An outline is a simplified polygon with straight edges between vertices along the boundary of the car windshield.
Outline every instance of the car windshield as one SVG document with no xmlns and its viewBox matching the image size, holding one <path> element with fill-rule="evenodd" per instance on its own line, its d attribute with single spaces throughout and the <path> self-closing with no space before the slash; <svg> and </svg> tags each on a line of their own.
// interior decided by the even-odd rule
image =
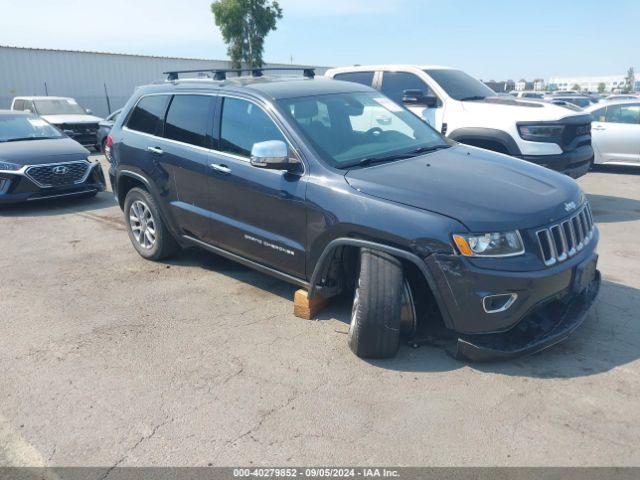
<svg viewBox="0 0 640 480">
<path fill-rule="evenodd" d="M 45 121 L 39 118 L 21 115 L 19 116 L 0 116 L 0 142 L 7 142 L 25 140 L 36 140 L 52 138 L 60 138 L 64 135 L 60 131 Z"/>
<path fill-rule="evenodd" d="M 424 71 L 438 84 L 452 99 L 459 100 L 477 100 L 496 95 L 494 91 L 477 79 L 460 70 L 446 69 L 428 69 Z"/>
<path fill-rule="evenodd" d="M 53 115 L 76 114 L 81 114 L 86 115 L 85 110 L 73 99 L 43 99 L 41 100 L 35 100 L 34 103 L 38 114 L 43 115 Z"/>
<path fill-rule="evenodd" d="M 292 119 L 315 148 L 330 164 L 338 168 L 347 168 L 357 165 L 364 165 L 410 157 L 448 146 L 441 135 L 411 113 L 381 94 L 373 93 L 353 92 L 355 93 L 332 94 L 290 99 L 283 99 L 278 102 L 284 113 Z"/>
</svg>

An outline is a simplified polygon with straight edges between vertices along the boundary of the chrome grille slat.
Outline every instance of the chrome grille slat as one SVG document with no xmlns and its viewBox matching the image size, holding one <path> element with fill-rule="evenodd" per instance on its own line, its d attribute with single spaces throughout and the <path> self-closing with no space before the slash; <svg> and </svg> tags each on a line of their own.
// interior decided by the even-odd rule
<svg viewBox="0 0 640 480">
<path fill-rule="evenodd" d="M 593 236 L 595 227 L 589 204 L 587 202 L 580 210 L 568 219 L 539 230 L 535 233 L 537 238 L 542 259 L 546 266 L 551 266 L 563 261 L 573 256 L 583 249 L 589 242 Z"/>
<path fill-rule="evenodd" d="M 89 172 L 90 164 L 85 161 L 76 161 L 72 162 L 67 162 L 51 164 L 30 166 L 25 170 L 25 175 L 37 185 L 44 188 L 70 186 L 81 183 L 85 181 Z M 63 174 L 54 172 L 59 167 L 63 167 L 67 169 Z"/>
</svg>

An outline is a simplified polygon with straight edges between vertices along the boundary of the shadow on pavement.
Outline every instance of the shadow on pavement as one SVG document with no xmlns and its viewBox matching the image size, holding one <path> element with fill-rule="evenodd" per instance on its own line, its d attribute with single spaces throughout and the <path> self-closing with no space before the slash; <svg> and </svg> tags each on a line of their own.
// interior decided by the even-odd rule
<svg viewBox="0 0 640 480">
<path fill-rule="evenodd" d="M 595 164 L 592 171 L 599 173 L 606 173 L 628 175 L 640 175 L 640 165 L 636 166 L 610 165 L 601 165 Z"/>
<path fill-rule="evenodd" d="M 587 194 L 596 223 L 610 223 L 634 221 L 640 219 L 640 200 L 605 195 L 591 194 Z"/>
<path fill-rule="evenodd" d="M 566 341 L 532 356 L 508 361 L 488 363 L 469 363 L 458 361 L 448 356 L 442 347 L 421 347 L 415 350 L 407 346 L 401 348 L 397 356 L 393 359 L 368 361 L 381 368 L 409 372 L 440 372 L 466 367 L 480 371 L 515 376 L 542 378 L 571 378 L 599 374 L 630 363 L 640 359 L 640 323 L 635 312 L 640 311 L 640 290 L 604 280 L 599 298 L 582 326 Z"/>
<path fill-rule="evenodd" d="M 443 372 L 466 368 L 472 368 L 480 371 L 508 375 L 541 378 L 568 378 L 595 375 L 635 361 L 640 358 L 640 322 L 636 321 L 636 312 L 640 311 L 640 290 L 608 281 L 603 281 L 600 296 L 584 323 L 568 340 L 535 355 L 508 361 L 480 364 L 466 363 L 450 357 L 442 346 L 428 345 L 413 349 L 404 342 L 395 358 L 379 360 L 365 360 L 370 364 L 383 369 L 407 372 Z M 293 299 L 297 287 L 206 251 L 194 248 L 185 251 L 165 264 L 175 266 L 197 266 L 222 274 L 289 301 Z M 318 321 L 335 320 L 341 323 L 335 329 L 336 334 L 343 334 L 346 343 L 351 310 L 351 297 L 342 296 L 334 299 L 317 317 Z"/>
<path fill-rule="evenodd" d="M 233 261 L 205 250 L 193 247 L 184 250 L 173 258 L 162 262 L 172 266 L 180 266 L 199 267 L 222 274 L 243 283 L 245 283 L 259 289 L 281 297 L 292 302 L 294 294 L 298 287 L 257 271 Z"/>
<path fill-rule="evenodd" d="M 100 192 L 95 197 L 87 198 L 75 198 L 53 199 L 29 202 L 24 203 L 0 206 L 0 216 L 9 217 L 26 217 L 53 216 L 92 211 L 104 209 L 118 206 L 111 192 Z"/>
</svg>

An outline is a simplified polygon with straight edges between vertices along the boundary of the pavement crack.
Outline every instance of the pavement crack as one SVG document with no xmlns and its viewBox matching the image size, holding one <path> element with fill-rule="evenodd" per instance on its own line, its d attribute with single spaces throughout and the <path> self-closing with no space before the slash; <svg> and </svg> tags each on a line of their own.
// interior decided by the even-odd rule
<svg viewBox="0 0 640 480">
<path fill-rule="evenodd" d="M 173 417 L 160 423 L 156 425 L 152 428 L 151 432 L 146 435 L 143 435 L 133 446 L 129 448 L 127 452 L 114 463 L 105 473 L 100 480 L 104 480 L 110 475 L 112 471 L 123 463 L 128 457 L 132 453 L 143 443 L 148 440 L 155 436 L 158 430 L 163 426 L 173 421 Z"/>
</svg>

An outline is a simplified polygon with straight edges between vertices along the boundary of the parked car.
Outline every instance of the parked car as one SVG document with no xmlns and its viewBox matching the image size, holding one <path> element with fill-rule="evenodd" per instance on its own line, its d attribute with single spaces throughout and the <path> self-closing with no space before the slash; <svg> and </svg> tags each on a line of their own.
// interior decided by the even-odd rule
<svg viewBox="0 0 640 480">
<path fill-rule="evenodd" d="M 509 93 L 511 94 L 510 95 L 516 98 L 536 99 L 540 99 L 544 98 L 545 94 L 544 92 L 536 91 L 513 91 Z"/>
<path fill-rule="evenodd" d="M 14 98 L 11 106 L 11 110 L 28 111 L 38 115 L 59 129 L 85 147 L 99 149 L 100 145 L 96 143 L 96 136 L 98 128 L 98 124 L 102 119 L 93 115 L 91 111 L 80 106 L 75 99 L 66 97 L 42 97 L 33 96 L 29 97 L 18 97 Z"/>
<path fill-rule="evenodd" d="M 330 78 L 355 82 L 374 87 L 424 120 L 451 139 L 467 144 L 506 154 L 562 172 L 575 178 L 582 176 L 589 170 L 593 157 L 590 135 L 590 116 L 583 113 L 570 111 L 563 107 L 536 100 L 518 99 L 495 96 L 494 92 L 481 82 L 462 71 L 448 67 L 404 65 L 381 65 L 331 69 L 325 74 Z"/>
<path fill-rule="evenodd" d="M 589 97 L 582 95 L 552 95 L 544 98 L 553 103 L 559 104 L 559 102 L 570 103 L 579 107 L 583 109 L 588 107 L 592 105 L 593 103 Z"/>
<path fill-rule="evenodd" d="M 122 109 L 118 109 L 112 113 L 105 119 L 99 122 L 98 127 L 96 139 L 96 145 L 100 145 L 100 151 L 105 153 L 105 150 L 107 137 L 114 123 L 117 119 Z"/>
<path fill-rule="evenodd" d="M 611 95 L 607 97 L 606 97 L 605 101 L 609 102 L 628 101 L 626 100 L 634 101 L 638 101 L 640 100 L 640 96 L 632 94 L 617 94 L 615 95 Z"/>
<path fill-rule="evenodd" d="M 607 164 L 640 166 L 640 97 L 634 101 L 611 101 L 593 106 L 588 110 L 593 117 L 592 130 L 592 139 L 596 164 Z"/>
<path fill-rule="evenodd" d="M 104 175 L 99 164 L 89 161 L 89 151 L 33 113 L 4 110 L 0 110 L 0 204 L 5 204 L 64 197 L 93 196 L 104 189 L 105 183 Z"/>
<path fill-rule="evenodd" d="M 240 78 L 204 81 L 181 80 L 178 72 L 170 72 L 169 81 L 139 88 L 124 108 L 109 136 L 111 164 L 109 174 L 134 248 L 144 259 L 160 260 L 173 254 L 182 246 L 200 247 L 309 290 L 309 297 L 352 292 L 354 301 L 348 337 L 350 347 L 360 357 L 389 357 L 397 351 L 401 333 L 412 337 L 420 326 L 444 325 L 454 338 L 450 350 L 456 357 L 478 360 L 510 357 L 540 351 L 567 337 L 581 322 L 597 294 L 601 278 L 596 270 L 598 233 L 587 200 L 577 183 L 565 175 L 500 154 L 452 142 L 392 100 L 366 85 L 324 79 Z"/>
</svg>

